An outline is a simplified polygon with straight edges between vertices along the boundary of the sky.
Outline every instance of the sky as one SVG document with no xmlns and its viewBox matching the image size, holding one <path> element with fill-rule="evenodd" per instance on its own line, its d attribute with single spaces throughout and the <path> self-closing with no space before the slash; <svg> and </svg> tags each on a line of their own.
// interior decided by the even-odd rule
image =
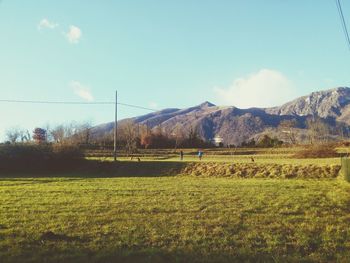
<svg viewBox="0 0 350 263">
<path fill-rule="evenodd" d="M 208 101 L 218 105 L 230 105 L 244 108 L 277 106 L 297 97 L 315 91 L 350 85 L 350 51 L 346 43 L 335 1 L 329 0 L 180 0 L 173 1 L 155 0 L 62 0 L 58 1 L 48 0 L 25 1 L 21 0 L 0 0 L 0 100 L 21 100 L 75 101 L 84 102 L 114 101 L 114 94 L 117 89 L 119 102 L 157 109 L 190 107 Z M 112 121 L 114 117 L 114 105 L 45 105 L 15 104 L 0 102 L 0 140 L 4 140 L 6 129 L 18 126 L 31 130 L 36 127 L 72 122 L 88 122 L 98 124 Z M 143 110 L 120 106 L 118 110 L 119 119 L 149 113 Z M 342 0 L 344 15 L 350 28 L 350 2 Z"/>
</svg>

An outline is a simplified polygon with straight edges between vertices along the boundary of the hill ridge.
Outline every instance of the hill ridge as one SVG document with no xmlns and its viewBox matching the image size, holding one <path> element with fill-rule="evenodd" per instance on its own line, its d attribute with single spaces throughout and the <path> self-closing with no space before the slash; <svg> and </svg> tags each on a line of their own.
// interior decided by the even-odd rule
<svg viewBox="0 0 350 263">
<path fill-rule="evenodd" d="M 159 126 L 168 134 L 174 133 L 179 128 L 185 132 L 191 129 L 196 128 L 203 139 L 210 140 L 216 136 L 221 136 L 224 140 L 225 144 L 240 144 L 245 141 L 269 130 L 277 128 L 281 121 L 285 120 L 296 119 L 299 128 L 305 128 L 305 121 L 309 116 L 319 117 L 327 121 L 330 125 L 334 126 L 338 123 L 345 125 L 350 125 L 350 87 L 338 87 L 336 88 L 313 92 L 308 95 L 297 98 L 280 106 L 265 108 L 258 108 L 254 107 L 245 109 L 241 109 L 234 106 L 218 106 L 208 101 L 206 101 L 196 106 L 183 109 L 173 108 L 165 109 L 152 113 L 128 119 L 133 121 L 138 124 L 147 125 L 150 129 L 154 129 Z M 94 136 L 101 136 L 113 130 L 113 123 L 106 123 L 93 128 L 93 132 Z M 122 120 L 119 123 L 121 124 L 127 120 Z"/>
</svg>

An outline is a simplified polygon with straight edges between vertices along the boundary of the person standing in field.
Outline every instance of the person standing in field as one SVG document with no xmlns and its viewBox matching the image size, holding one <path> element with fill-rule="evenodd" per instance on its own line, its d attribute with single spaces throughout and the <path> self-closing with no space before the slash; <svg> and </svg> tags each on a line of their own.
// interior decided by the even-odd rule
<svg viewBox="0 0 350 263">
<path fill-rule="evenodd" d="M 203 154 L 204 153 L 200 150 L 199 149 L 198 154 L 199 160 L 202 160 Z"/>
<path fill-rule="evenodd" d="M 180 154 L 180 159 L 182 162 L 184 155 L 184 153 L 181 149 Z"/>
</svg>

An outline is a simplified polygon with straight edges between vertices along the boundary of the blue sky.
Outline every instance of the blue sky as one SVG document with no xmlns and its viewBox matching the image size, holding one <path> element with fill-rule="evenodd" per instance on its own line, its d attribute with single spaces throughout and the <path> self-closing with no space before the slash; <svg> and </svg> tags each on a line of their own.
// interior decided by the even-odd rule
<svg viewBox="0 0 350 263">
<path fill-rule="evenodd" d="M 110 101 L 114 99 L 114 91 L 118 89 L 121 102 L 156 108 L 177 107 L 181 108 L 195 105 L 207 100 L 219 105 L 233 105 L 241 107 L 258 106 L 273 106 L 313 91 L 341 86 L 349 86 L 350 53 L 345 41 L 334 0 L 240 0 L 179 0 L 175 1 L 135 0 L 122 1 L 102 0 L 96 1 L 70 0 L 50 1 L 39 0 L 33 1 L 1 0 L 0 8 L 0 99 L 56 100 L 77 101 Z M 90 121 L 97 124 L 114 120 L 113 106 L 54 106 L 0 103 L 1 120 L 0 125 L 0 139 L 6 129 L 16 125 L 30 129 L 42 125 L 74 121 Z M 123 118 L 143 114 L 148 112 L 120 106 L 119 117 Z M 342 1 L 346 19 L 350 26 L 350 1 Z"/>
</svg>

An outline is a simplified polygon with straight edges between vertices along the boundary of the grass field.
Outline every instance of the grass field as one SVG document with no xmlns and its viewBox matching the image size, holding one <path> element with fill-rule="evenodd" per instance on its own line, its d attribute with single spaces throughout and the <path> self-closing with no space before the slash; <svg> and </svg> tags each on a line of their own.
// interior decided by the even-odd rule
<svg viewBox="0 0 350 263">
<path fill-rule="evenodd" d="M 4 175 L 0 178 L 0 262 L 245 262 L 347 262 L 350 257 L 350 185 L 341 179 L 301 180 L 203 178 L 185 176 L 173 177 L 135 177 L 101 178 L 99 174 L 91 174 L 87 177 L 81 174 L 60 174 L 55 177 L 49 175 L 38 178 L 27 174 L 22 176 Z"/>
<path fill-rule="evenodd" d="M 243 163 L 252 163 L 251 157 L 253 157 L 255 163 L 262 164 L 276 164 L 307 165 L 315 165 L 313 164 L 322 165 L 340 165 L 340 158 L 324 158 L 304 159 L 288 158 L 288 156 L 278 155 L 265 155 L 253 155 L 251 156 L 247 155 L 225 156 L 204 156 L 201 161 L 195 156 L 185 156 L 183 162 L 204 162 Z M 177 162 L 179 161 L 179 157 L 160 158 L 150 157 L 140 157 L 141 161 L 152 161 L 150 162 L 159 161 L 167 161 Z M 96 160 L 113 161 L 112 156 L 107 158 L 90 158 L 88 159 Z M 131 158 L 121 157 L 120 156 L 119 160 L 124 161 L 130 161 Z M 137 161 L 137 158 L 132 160 Z"/>
<path fill-rule="evenodd" d="M 340 158 L 309 158 L 298 159 L 293 156 L 299 151 L 306 147 L 300 146 L 298 147 L 287 147 L 265 148 L 244 148 L 230 149 L 224 148 L 204 149 L 204 156 L 201 162 L 248 163 L 252 163 L 252 156 L 255 163 L 264 164 L 276 164 L 299 165 L 340 165 Z M 179 149 L 175 154 L 174 149 L 148 150 L 139 150 L 139 153 L 134 155 L 138 157 L 143 161 L 167 161 L 179 161 Z M 198 162 L 200 161 L 197 156 L 198 149 L 184 149 L 185 156 L 183 162 Z M 99 151 L 92 151 L 87 154 L 87 159 L 109 161 L 113 161 L 113 157 L 105 157 L 99 156 Z M 350 148 L 342 147 L 338 147 L 337 151 L 342 154 L 349 154 Z M 118 158 L 122 161 L 129 161 L 131 157 L 125 157 L 125 153 L 121 152 Z M 111 155 L 111 151 L 107 152 L 102 152 L 102 155 L 107 154 Z M 136 157 L 133 161 L 137 161 Z"/>
</svg>

